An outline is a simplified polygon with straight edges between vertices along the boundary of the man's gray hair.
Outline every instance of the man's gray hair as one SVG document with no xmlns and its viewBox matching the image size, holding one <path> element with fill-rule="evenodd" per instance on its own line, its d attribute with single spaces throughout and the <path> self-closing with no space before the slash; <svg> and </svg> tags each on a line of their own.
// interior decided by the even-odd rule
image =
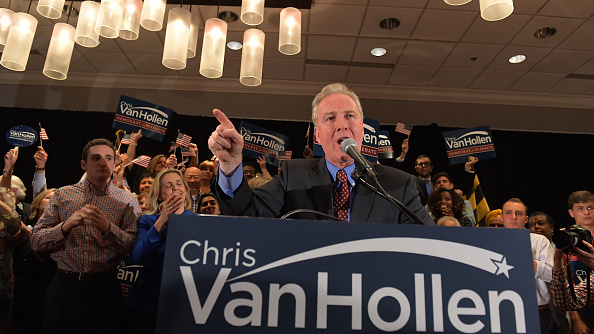
<svg viewBox="0 0 594 334">
<path fill-rule="evenodd" d="M 312 103 L 312 120 L 314 125 L 317 126 L 317 109 L 322 100 L 326 97 L 333 94 L 343 94 L 348 96 L 354 101 L 358 108 L 360 113 L 361 119 L 364 119 L 362 107 L 359 99 L 355 92 L 351 90 L 345 85 L 341 83 L 333 83 L 325 86 L 315 97 Z"/>
</svg>

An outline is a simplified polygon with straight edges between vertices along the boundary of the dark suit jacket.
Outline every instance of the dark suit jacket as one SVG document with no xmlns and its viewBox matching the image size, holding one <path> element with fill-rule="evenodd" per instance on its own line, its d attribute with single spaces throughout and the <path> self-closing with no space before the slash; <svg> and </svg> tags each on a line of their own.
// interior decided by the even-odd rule
<svg viewBox="0 0 594 334">
<path fill-rule="evenodd" d="M 219 200 L 220 207 L 223 214 L 232 215 L 262 217 L 279 217 L 292 210 L 299 209 L 310 209 L 333 215 L 332 198 L 332 177 L 327 168 L 325 159 L 298 159 L 284 162 L 280 175 L 275 176 L 273 180 L 258 188 L 250 189 L 245 179 L 234 193 L 234 197 L 230 198 L 224 194 L 217 184 L 216 190 Z M 409 218 L 385 199 L 360 185 L 355 185 L 354 190 L 354 197 L 350 220 L 354 222 L 413 223 Z M 380 183 L 388 193 L 400 201 L 419 216 L 428 225 L 435 225 L 419 199 L 414 176 L 393 168 L 381 165 L 374 165 Z M 325 219 L 311 214 L 297 214 L 290 217 L 294 219 L 304 219 L 308 220 Z"/>
</svg>

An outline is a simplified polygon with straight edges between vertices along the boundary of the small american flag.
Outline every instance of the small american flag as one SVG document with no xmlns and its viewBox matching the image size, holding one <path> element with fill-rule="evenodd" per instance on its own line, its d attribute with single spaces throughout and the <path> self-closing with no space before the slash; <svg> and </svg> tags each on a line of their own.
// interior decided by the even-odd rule
<svg viewBox="0 0 594 334">
<path fill-rule="evenodd" d="M 136 164 L 145 168 L 148 167 L 149 162 L 151 161 L 151 156 L 141 155 L 139 156 L 130 162 Z"/>
<path fill-rule="evenodd" d="M 180 132 L 177 137 L 176 142 L 179 146 L 188 147 L 191 142 L 192 138 L 192 137 L 187 135 Z"/>
<path fill-rule="evenodd" d="M 412 130 L 412 125 L 408 125 L 403 123 L 398 122 L 396 127 L 395 130 L 397 132 L 409 136 Z"/>
<path fill-rule="evenodd" d="M 292 156 L 292 151 L 279 151 L 278 154 L 278 160 L 282 160 L 280 161 L 286 160 L 290 160 Z"/>
<path fill-rule="evenodd" d="M 40 134 L 41 139 L 45 140 L 49 140 L 49 137 L 48 137 L 45 129 L 41 127 Z"/>
<path fill-rule="evenodd" d="M 179 163 L 175 166 L 177 167 L 180 167 L 187 163 L 189 160 L 190 159 L 186 158 L 184 159 Z"/>
<path fill-rule="evenodd" d="M 121 144 L 129 145 L 131 144 L 135 144 L 135 141 L 131 138 L 131 134 L 124 134 L 123 138 L 121 140 Z"/>
<path fill-rule="evenodd" d="M 181 150 L 181 156 L 184 157 L 192 157 L 196 156 L 195 151 L 191 149 L 188 147 L 182 147 Z"/>
<path fill-rule="evenodd" d="M 174 142 L 172 142 L 169 149 L 168 153 L 172 152 L 173 151 L 177 148 L 177 144 Z"/>
</svg>

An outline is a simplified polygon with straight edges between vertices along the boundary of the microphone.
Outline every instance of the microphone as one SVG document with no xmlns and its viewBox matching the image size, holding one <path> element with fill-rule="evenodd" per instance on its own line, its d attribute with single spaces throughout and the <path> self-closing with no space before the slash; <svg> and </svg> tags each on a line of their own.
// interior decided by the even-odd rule
<svg viewBox="0 0 594 334">
<path fill-rule="evenodd" d="M 358 149 L 355 141 L 351 138 L 346 138 L 341 143 L 341 148 L 342 152 L 350 156 L 354 160 L 356 167 L 360 172 L 368 175 L 371 179 L 377 183 L 377 179 L 375 171 L 371 167 L 368 162 L 363 156 Z"/>
</svg>

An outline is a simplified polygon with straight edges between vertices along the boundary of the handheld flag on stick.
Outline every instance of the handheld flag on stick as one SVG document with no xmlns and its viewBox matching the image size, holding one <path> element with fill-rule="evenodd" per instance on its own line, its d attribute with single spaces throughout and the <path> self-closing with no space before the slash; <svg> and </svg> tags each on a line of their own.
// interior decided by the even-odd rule
<svg viewBox="0 0 594 334">
<path fill-rule="evenodd" d="M 286 160 L 290 160 L 292 156 L 292 151 L 279 151 L 278 154 L 278 160 L 282 161 Z"/>
<path fill-rule="evenodd" d="M 144 155 L 140 155 L 129 163 L 123 166 L 124 167 L 126 167 L 131 164 L 135 164 L 145 168 L 147 168 L 149 163 L 150 162 L 152 158 L 149 156 Z"/>
<path fill-rule="evenodd" d="M 188 147 L 191 142 L 192 138 L 191 136 L 179 132 L 176 140 L 176 144 L 183 147 Z"/>
<path fill-rule="evenodd" d="M 487 201 L 483 193 L 481 185 L 477 175 L 475 175 L 472 190 L 465 196 L 471 204 L 475 215 L 478 226 L 485 226 L 485 217 L 490 211 Z"/>
<path fill-rule="evenodd" d="M 131 136 L 131 134 L 124 134 L 123 138 L 121 140 L 120 144 L 130 145 L 135 143 Z"/>
<path fill-rule="evenodd" d="M 395 131 L 397 132 L 406 135 L 410 137 L 410 135 L 412 131 L 413 126 L 399 122 L 398 121 Z"/>
<path fill-rule="evenodd" d="M 43 147 L 42 141 L 45 140 L 49 140 L 49 139 L 45 130 L 42 126 L 41 128 L 41 124 L 39 121 L 40 132 L 39 134 L 40 146 Z"/>
<path fill-rule="evenodd" d="M 182 147 L 181 150 L 181 156 L 184 157 L 192 157 L 196 156 L 195 151 L 188 147 Z"/>
<path fill-rule="evenodd" d="M 178 145 L 174 142 L 172 142 L 169 149 L 168 153 L 172 153 L 171 152 L 176 150 L 177 146 Z"/>
</svg>

